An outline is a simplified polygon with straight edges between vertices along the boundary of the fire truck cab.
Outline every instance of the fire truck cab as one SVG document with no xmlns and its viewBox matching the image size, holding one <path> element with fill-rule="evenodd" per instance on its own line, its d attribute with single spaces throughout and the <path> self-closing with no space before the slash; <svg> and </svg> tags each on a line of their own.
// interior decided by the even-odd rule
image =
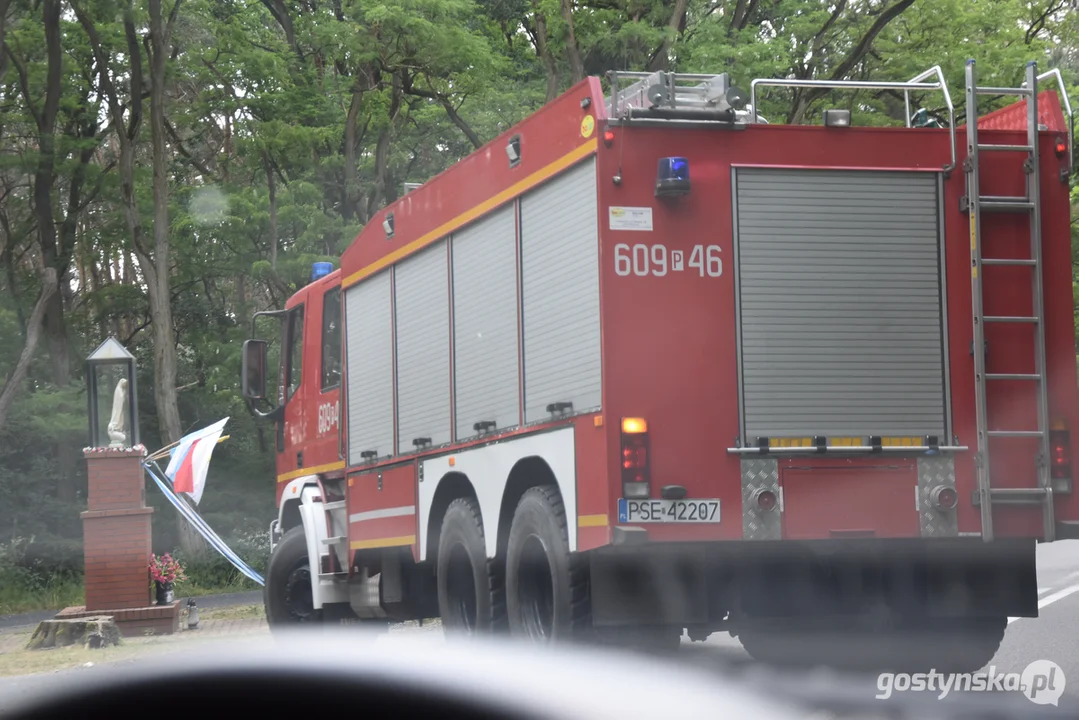
<svg viewBox="0 0 1079 720">
<path fill-rule="evenodd" d="M 863 663 L 867 654 L 894 665 L 976 669 L 993 657 L 1009 617 L 1037 617 L 1036 543 L 1079 535 L 1079 503 L 1073 493 L 1071 428 L 1079 421 L 1067 180 L 1073 166 L 1072 112 L 1058 71 L 1039 74 L 1032 62 L 1020 88 L 981 88 L 973 61 L 966 67 L 966 126 L 956 127 L 953 101 L 940 67 L 905 82 L 755 80 L 746 94 L 721 75 L 610 73 L 610 96 L 590 77 L 484 147 L 377 213 L 345 252 L 337 270 L 324 263 L 281 312 L 284 344 L 276 405 L 278 518 L 273 522 L 265 601 L 270 625 L 340 619 L 382 621 L 440 617 L 447 631 L 498 632 L 544 640 L 586 638 L 667 646 L 730 631 L 758 658 L 823 660 L 829 653 Z M 906 127 L 858 127 L 845 110 L 826 110 L 816 126 L 769 125 L 757 112 L 757 95 L 774 86 L 893 90 L 906 96 Z M 249 339 L 244 348 L 243 394 L 254 401 L 266 397 L 266 343 Z M 941 117 L 911 111 L 910 97 L 932 92 L 942 99 Z M 980 117 L 979 96 L 1008 93 L 1020 101 Z"/>
</svg>

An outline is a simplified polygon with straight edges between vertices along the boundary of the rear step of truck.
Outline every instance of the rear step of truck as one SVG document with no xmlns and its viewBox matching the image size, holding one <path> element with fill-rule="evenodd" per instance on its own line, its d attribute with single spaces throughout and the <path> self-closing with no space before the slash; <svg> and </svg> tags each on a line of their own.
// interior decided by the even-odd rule
<svg viewBox="0 0 1079 720">
<path fill-rule="evenodd" d="M 1043 312 L 1041 215 L 1039 177 L 1037 83 L 1053 73 L 1038 76 L 1035 62 L 1027 63 L 1025 82 L 1021 88 L 978 87 L 974 60 L 968 60 L 965 76 L 967 159 L 964 165 L 967 183 L 966 201 L 971 231 L 973 326 L 978 449 L 976 459 L 978 487 L 976 501 L 980 508 L 983 541 L 993 540 L 993 503 L 1033 503 L 1042 505 L 1045 542 L 1055 539 L 1054 505 L 1049 466 L 1049 428 Z M 1029 316 L 983 316 L 982 267 L 991 265 L 1026 266 L 1032 270 L 1033 314 Z M 1028 373 L 987 373 L 985 350 L 985 323 L 1032 323 L 1034 330 L 1034 370 Z M 1015 95 L 1025 98 L 1027 113 L 1027 140 L 1025 145 L 978 144 L 977 95 Z M 1037 385 L 1037 429 L 989 430 L 988 425 L 986 381 L 1031 381 Z M 1037 488 L 993 488 L 991 480 L 989 462 L 989 441 L 994 438 L 1014 438 L 1019 437 L 1038 438 L 1038 452 L 1036 460 Z M 1028 217 L 1030 257 L 982 259 L 981 214 L 989 212 L 1023 213 Z M 979 187 L 979 156 L 980 152 L 1014 152 L 1027 154 L 1023 167 L 1027 194 L 1023 197 L 982 196 Z"/>
</svg>

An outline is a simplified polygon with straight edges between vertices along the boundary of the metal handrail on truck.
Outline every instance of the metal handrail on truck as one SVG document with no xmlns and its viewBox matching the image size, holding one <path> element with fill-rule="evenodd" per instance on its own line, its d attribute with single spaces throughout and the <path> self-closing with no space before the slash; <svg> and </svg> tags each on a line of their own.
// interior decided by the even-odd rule
<svg viewBox="0 0 1079 720">
<path fill-rule="evenodd" d="M 1069 174 L 1074 168 L 1074 131 L 1075 119 L 1071 105 L 1062 76 L 1058 67 L 1037 75 L 1036 82 L 1039 86 L 1041 81 L 1051 77 L 1056 79 L 1058 87 L 1058 95 L 1063 105 L 1063 108 L 1067 116 L 1068 148 L 1069 163 L 1068 168 Z M 1025 80 L 1021 86 L 1025 88 L 1027 84 Z"/>
<path fill-rule="evenodd" d="M 957 156 L 954 106 L 942 71 L 939 66 L 934 66 L 906 82 L 884 81 L 856 81 L 758 78 L 752 81 L 750 92 L 750 105 L 756 109 L 757 87 L 762 86 L 792 88 L 800 88 L 845 89 L 900 90 L 904 92 L 906 112 L 906 126 L 911 127 L 911 115 L 909 109 L 909 92 L 916 90 L 941 90 L 947 107 L 950 144 L 951 162 L 943 167 L 944 172 L 949 172 L 956 167 Z M 938 79 L 934 82 L 923 82 L 928 78 L 934 76 Z"/>
<path fill-rule="evenodd" d="M 727 74 L 704 74 L 661 72 L 609 72 L 607 76 L 612 88 L 606 114 L 616 123 L 644 120 L 671 120 L 717 122 L 740 127 L 746 124 L 768 124 L 757 112 L 757 87 L 894 90 L 903 92 L 906 110 L 906 126 L 911 128 L 910 92 L 920 90 L 941 90 L 947 108 L 951 163 L 942 167 L 946 173 L 956 168 L 957 152 L 954 107 L 943 72 L 939 66 L 934 66 L 906 82 L 882 81 L 816 80 L 759 78 L 752 81 L 747 105 L 745 94 L 731 84 Z M 634 81 L 622 88 L 620 81 Z"/>
</svg>

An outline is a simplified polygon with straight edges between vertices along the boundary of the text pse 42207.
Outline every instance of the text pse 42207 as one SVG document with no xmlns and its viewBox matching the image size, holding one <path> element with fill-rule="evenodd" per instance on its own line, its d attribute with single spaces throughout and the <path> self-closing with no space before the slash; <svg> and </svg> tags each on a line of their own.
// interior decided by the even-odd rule
<svg viewBox="0 0 1079 720">
<path fill-rule="evenodd" d="M 679 499 L 637 500 L 620 498 L 618 502 L 619 523 L 720 523 L 720 501 L 716 499 Z"/>
</svg>

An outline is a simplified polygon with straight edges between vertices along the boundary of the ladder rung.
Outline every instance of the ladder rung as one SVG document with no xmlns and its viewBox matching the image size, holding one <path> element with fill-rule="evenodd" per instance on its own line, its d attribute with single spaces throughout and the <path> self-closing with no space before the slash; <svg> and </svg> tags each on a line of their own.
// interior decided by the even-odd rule
<svg viewBox="0 0 1079 720">
<path fill-rule="evenodd" d="M 987 211 L 1029 211 L 1034 208 L 1034 204 L 1024 197 L 990 196 L 980 196 L 979 201 L 980 208 Z"/>
<path fill-rule="evenodd" d="M 982 319 L 986 322 L 1005 323 L 1036 323 L 1040 320 L 1036 317 L 1024 316 L 986 316 Z"/>
<path fill-rule="evenodd" d="M 1027 88 L 1017 88 L 997 87 L 982 86 L 974 88 L 978 95 L 1002 95 L 1031 96 L 1031 90 Z"/>
<path fill-rule="evenodd" d="M 1044 488 L 989 488 L 990 501 L 1003 504 L 1041 504 L 1051 496 Z M 981 505 L 980 498 L 980 493 L 976 491 L 972 496 L 973 505 L 977 507 Z"/>
<path fill-rule="evenodd" d="M 343 500 L 339 501 L 335 501 L 323 503 L 324 510 L 328 511 L 342 509 L 346 508 L 346 501 Z"/>
<path fill-rule="evenodd" d="M 1007 266 L 1036 266 L 1038 262 L 1032 259 L 1006 258 L 983 258 L 981 261 L 982 265 Z"/>
<path fill-rule="evenodd" d="M 986 373 L 984 377 L 988 380 L 1041 380 L 1041 375 L 1037 373 Z"/>
<path fill-rule="evenodd" d="M 1029 499 L 1033 501 L 1039 501 L 1044 499 L 1049 495 L 1046 488 L 1042 487 L 1034 488 L 990 488 L 990 496 L 995 499 Z"/>
<path fill-rule="evenodd" d="M 1003 151 L 1028 152 L 1033 152 L 1033 147 L 1029 145 L 999 144 L 979 144 L 977 147 L 979 151 Z"/>
<path fill-rule="evenodd" d="M 1045 433 L 1035 430 L 990 430 L 987 434 L 991 437 L 1042 437 Z"/>
<path fill-rule="evenodd" d="M 347 542 L 347 537 L 341 536 L 337 536 L 335 537 L 327 537 L 322 540 L 322 544 L 328 546 L 342 544 Z"/>
</svg>

